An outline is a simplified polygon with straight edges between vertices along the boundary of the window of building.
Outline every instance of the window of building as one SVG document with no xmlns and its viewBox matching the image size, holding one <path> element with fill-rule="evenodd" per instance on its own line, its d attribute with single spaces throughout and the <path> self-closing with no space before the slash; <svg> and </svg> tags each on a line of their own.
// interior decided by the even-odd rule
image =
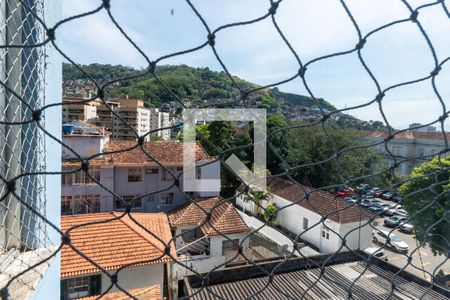
<svg viewBox="0 0 450 300">
<path fill-rule="evenodd" d="M 61 281 L 61 299 L 77 299 L 77 298 L 101 294 L 101 275 L 95 275 L 93 276 L 87 276 L 71 278 L 66 279 Z"/>
<path fill-rule="evenodd" d="M 64 215 L 72 214 L 71 201 L 72 203 L 72 196 L 62 196 L 61 203 L 61 214 Z"/>
<path fill-rule="evenodd" d="M 198 167 L 196 169 L 196 177 L 197 179 L 201 179 L 202 173 L 202 169 Z"/>
<path fill-rule="evenodd" d="M 156 168 L 147 168 L 145 171 L 146 174 L 158 174 L 158 169 Z"/>
<path fill-rule="evenodd" d="M 303 230 L 307 230 L 308 228 L 308 219 L 305 217 L 303 217 Z"/>
<path fill-rule="evenodd" d="M 168 170 L 164 169 L 162 169 L 162 180 L 167 181 L 173 180 L 173 176 L 170 174 Z"/>
<path fill-rule="evenodd" d="M 118 198 L 115 199 L 115 209 L 125 209 L 125 203 L 130 203 L 132 209 L 137 209 L 142 208 L 142 199 L 141 195 L 122 195 L 122 199 Z M 123 202 L 122 200 L 123 198 Z"/>
<path fill-rule="evenodd" d="M 417 155 L 422 156 L 426 155 L 425 154 L 425 149 L 423 148 L 418 148 L 417 151 Z"/>
<path fill-rule="evenodd" d="M 142 181 L 142 169 L 140 168 L 128 168 L 128 182 L 138 182 Z"/>
<path fill-rule="evenodd" d="M 96 183 L 91 177 L 95 178 L 98 181 L 100 181 L 100 167 L 98 166 L 90 166 L 89 169 L 88 173 L 84 173 L 85 175 L 85 184 L 96 184 Z"/>
<path fill-rule="evenodd" d="M 72 181 L 73 173 L 68 173 L 64 174 L 65 173 L 61 174 L 61 184 L 64 185 L 72 185 Z M 62 172 L 68 172 L 72 170 L 69 168 L 63 168 Z"/>
<path fill-rule="evenodd" d="M 96 213 L 100 211 L 100 196 L 98 195 L 77 195 L 73 197 L 72 206 L 72 210 L 74 214 Z"/>
<path fill-rule="evenodd" d="M 235 239 L 231 241 L 230 240 L 226 240 L 222 242 L 222 255 L 225 255 L 231 252 L 235 252 L 238 251 L 239 247 L 239 239 Z"/>
<path fill-rule="evenodd" d="M 330 237 L 329 232 L 329 228 L 323 227 L 322 230 L 322 237 L 328 240 L 329 240 L 329 235 Z"/>
<path fill-rule="evenodd" d="M 83 171 L 79 171 L 75 173 L 74 172 L 73 184 L 80 185 L 80 184 L 84 184 L 85 180 L 85 175 Z"/>
<path fill-rule="evenodd" d="M 173 205 L 174 201 L 174 194 L 172 193 L 161 194 L 161 199 L 160 203 L 163 205 Z"/>
</svg>

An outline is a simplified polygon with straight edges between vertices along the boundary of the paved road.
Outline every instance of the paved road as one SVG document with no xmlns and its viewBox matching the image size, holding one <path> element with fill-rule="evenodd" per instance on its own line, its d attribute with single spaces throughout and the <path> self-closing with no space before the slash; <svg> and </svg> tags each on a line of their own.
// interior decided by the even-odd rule
<svg viewBox="0 0 450 300">
<path fill-rule="evenodd" d="M 441 268 L 446 274 L 450 274 L 450 259 L 446 260 L 446 256 L 434 256 L 429 247 L 422 247 L 415 251 L 414 251 L 417 247 L 416 241 L 413 235 L 403 233 L 396 229 L 392 232 L 409 245 L 410 251 L 405 255 L 388 249 L 384 250 L 388 258 L 388 262 L 398 267 L 403 268 L 407 263 L 407 257 L 412 255 L 412 259 L 411 264 L 406 267 L 406 270 L 414 274 L 419 277 L 429 280 L 431 279 L 430 275 L 421 271 L 424 270 L 432 274 L 436 274 Z M 384 218 L 380 218 L 377 220 L 379 225 L 376 227 L 382 230 L 389 231 L 393 229 L 391 228 L 383 226 Z"/>
</svg>

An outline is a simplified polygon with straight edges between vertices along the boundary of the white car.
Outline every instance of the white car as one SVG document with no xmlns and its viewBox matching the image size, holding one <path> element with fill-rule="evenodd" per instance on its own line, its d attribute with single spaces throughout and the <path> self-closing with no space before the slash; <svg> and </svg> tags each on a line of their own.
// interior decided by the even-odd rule
<svg viewBox="0 0 450 300">
<path fill-rule="evenodd" d="M 393 216 L 394 214 L 398 214 L 397 211 L 401 211 L 406 212 L 404 211 L 402 206 L 398 204 L 396 204 L 394 205 L 390 208 L 385 211 L 385 214 L 389 216 Z"/>
<path fill-rule="evenodd" d="M 363 250 L 363 251 L 370 256 L 377 257 L 375 258 L 381 259 L 386 261 L 388 260 L 387 256 L 384 251 L 385 250 L 380 247 L 369 247 Z"/>
<path fill-rule="evenodd" d="M 387 231 L 381 230 L 374 230 L 372 234 L 374 244 L 375 243 L 379 243 L 386 246 L 390 247 L 395 250 L 402 253 L 408 253 L 409 249 L 409 248 L 408 244 L 402 241 L 399 237 L 394 234 Z"/>
</svg>

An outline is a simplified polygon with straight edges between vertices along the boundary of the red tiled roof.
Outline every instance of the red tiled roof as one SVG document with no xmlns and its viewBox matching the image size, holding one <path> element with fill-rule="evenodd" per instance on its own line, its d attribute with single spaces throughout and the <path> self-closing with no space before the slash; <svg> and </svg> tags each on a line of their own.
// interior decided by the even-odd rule
<svg viewBox="0 0 450 300">
<path fill-rule="evenodd" d="M 434 132 L 415 132 L 408 130 L 400 132 L 396 133 L 395 132 L 394 138 L 397 139 L 406 139 L 410 140 L 417 139 L 422 140 L 420 139 L 429 140 L 444 140 L 444 136 L 447 136 L 447 139 L 450 140 L 450 133 Z M 388 137 L 388 132 L 386 131 L 369 131 L 371 132 L 367 132 L 367 136 L 377 138 L 382 138 L 384 139 Z"/>
<path fill-rule="evenodd" d="M 327 219 L 340 223 L 350 223 L 365 220 L 372 216 L 372 213 L 363 210 L 358 206 L 349 204 L 339 199 L 330 193 L 309 187 L 296 184 L 284 179 L 278 178 L 267 178 L 267 185 L 270 191 L 270 192 L 289 201 L 294 202 L 298 205 L 303 207 L 322 216 L 327 216 Z M 309 199 L 305 199 L 307 194 L 309 194 Z"/>
<path fill-rule="evenodd" d="M 222 198 L 216 197 L 215 198 L 199 199 L 194 203 L 191 202 L 184 205 L 184 206 L 173 211 L 168 214 L 169 221 L 172 227 L 198 225 L 202 224 L 207 215 L 207 212 L 211 212 L 211 219 L 201 226 L 201 230 L 205 235 L 210 236 L 221 234 L 230 234 L 237 233 L 248 232 L 251 230 L 242 219 L 232 203 L 226 202 L 222 202 Z"/>
<path fill-rule="evenodd" d="M 155 285 L 142 288 L 131 289 L 127 291 L 129 294 L 140 300 L 161 300 L 161 294 L 159 285 Z M 104 295 L 100 300 L 126 300 L 133 299 L 121 291 L 111 292 Z M 93 300 L 98 299 L 98 294 L 97 296 L 93 296 L 78 298 L 78 300 Z"/>
<path fill-rule="evenodd" d="M 165 213 L 131 213 L 131 217 L 117 212 L 86 214 L 66 216 L 61 216 L 61 228 L 64 232 L 77 225 L 93 222 L 105 221 L 75 228 L 69 232 L 72 244 L 80 251 L 106 270 L 113 270 L 129 264 L 136 266 L 165 263 L 173 260 L 168 256 L 163 256 L 165 246 L 172 238 L 168 221 Z M 85 259 L 68 246 L 64 245 L 61 252 L 61 277 L 67 277 L 100 272 L 100 270 Z M 136 224 L 131 218 L 135 220 L 164 241 L 163 243 Z M 176 257 L 175 247 L 171 242 L 171 254 Z"/>
<path fill-rule="evenodd" d="M 178 141 L 152 141 L 144 143 L 143 147 L 145 152 L 138 145 L 136 141 L 109 141 L 105 146 L 103 153 L 107 152 L 120 151 L 117 153 L 103 155 L 101 158 L 89 160 L 91 165 L 101 165 L 108 164 L 121 165 L 158 166 L 156 162 L 149 157 L 150 156 L 165 166 L 170 167 L 183 166 L 183 143 Z M 199 143 L 190 143 L 189 147 L 195 147 L 196 160 L 203 160 L 208 161 L 215 160 L 217 157 L 209 156 Z M 68 165 L 76 163 L 74 162 L 67 161 L 63 164 Z"/>
</svg>

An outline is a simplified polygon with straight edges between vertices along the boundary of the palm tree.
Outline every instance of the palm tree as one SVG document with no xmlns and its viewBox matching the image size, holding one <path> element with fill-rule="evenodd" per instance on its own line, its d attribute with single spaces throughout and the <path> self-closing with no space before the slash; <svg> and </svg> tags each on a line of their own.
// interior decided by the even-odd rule
<svg viewBox="0 0 450 300">
<path fill-rule="evenodd" d="M 257 216 L 261 215 L 261 209 L 263 206 L 263 202 L 266 201 L 270 201 L 272 198 L 272 194 L 266 190 L 251 190 L 247 195 L 244 199 L 243 198 L 244 203 L 252 202 L 253 204 L 253 214 Z"/>
</svg>

